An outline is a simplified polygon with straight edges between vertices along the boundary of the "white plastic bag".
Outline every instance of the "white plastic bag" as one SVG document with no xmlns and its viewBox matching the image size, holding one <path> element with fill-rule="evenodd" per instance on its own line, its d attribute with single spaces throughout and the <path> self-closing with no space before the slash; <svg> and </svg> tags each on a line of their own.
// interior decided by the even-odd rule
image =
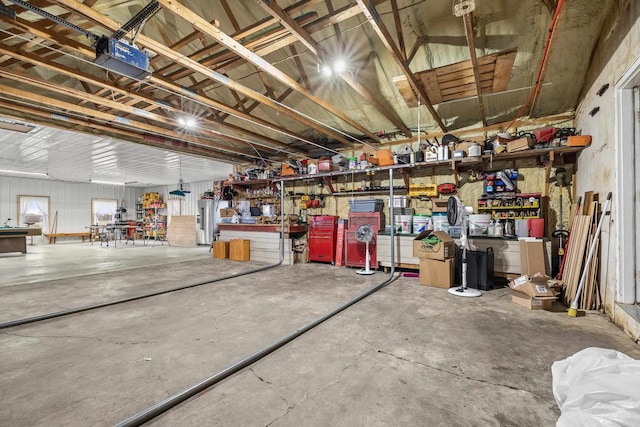
<svg viewBox="0 0 640 427">
<path fill-rule="evenodd" d="M 591 347 L 583 350 L 561 361 L 557 361 L 552 365 L 553 391 L 555 399 L 561 411 L 561 415 L 557 422 L 557 427 L 624 426 L 640 426 L 640 361 L 614 350 Z"/>
</svg>

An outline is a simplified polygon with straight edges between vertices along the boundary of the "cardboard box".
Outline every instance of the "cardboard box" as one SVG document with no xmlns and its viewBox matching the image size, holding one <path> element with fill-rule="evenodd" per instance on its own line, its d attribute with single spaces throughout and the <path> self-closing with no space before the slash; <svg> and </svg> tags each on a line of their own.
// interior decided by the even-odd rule
<svg viewBox="0 0 640 427">
<path fill-rule="evenodd" d="M 331 171 L 331 161 L 328 159 L 323 159 L 318 161 L 318 171 Z"/>
<path fill-rule="evenodd" d="M 508 153 L 520 151 L 527 150 L 535 145 L 535 140 L 528 136 L 526 136 L 515 140 L 509 141 L 508 140 L 506 149 Z"/>
<path fill-rule="evenodd" d="M 250 240 L 240 239 L 230 239 L 229 259 L 237 261 L 248 261 L 250 258 Z"/>
<path fill-rule="evenodd" d="M 228 241 L 214 241 L 213 244 L 213 258 L 220 259 L 225 259 L 229 257 L 229 246 L 230 246 Z"/>
<path fill-rule="evenodd" d="M 443 261 L 431 259 L 420 259 L 419 280 L 421 285 L 440 288 L 452 288 L 455 275 L 454 269 L 455 265 L 454 259 L 448 259 Z"/>
<path fill-rule="evenodd" d="M 546 297 L 531 297 L 523 293 L 515 291 L 512 291 L 512 302 L 527 308 L 531 310 L 551 310 L 554 298 Z"/>
<path fill-rule="evenodd" d="M 547 282 L 552 279 L 548 276 L 531 276 L 523 275 L 509 282 L 509 287 L 514 291 L 520 292 L 532 297 L 550 297 L 555 298 L 555 294 L 549 287 Z"/>
<path fill-rule="evenodd" d="M 448 199 L 431 199 L 432 201 L 432 207 L 431 211 L 434 212 L 447 212 Z"/>
<path fill-rule="evenodd" d="M 546 260 L 543 240 L 537 239 L 532 239 L 528 240 L 520 240 L 519 243 L 520 250 L 521 270 L 521 275 L 533 276 L 540 273 L 547 275 L 547 272 Z"/>
<path fill-rule="evenodd" d="M 435 231 L 427 230 L 422 232 L 415 237 L 413 243 L 413 256 L 420 258 L 438 260 L 442 261 L 446 259 L 454 258 L 456 253 L 456 246 L 454 241 L 445 231 Z M 432 235 L 440 241 L 434 244 L 422 241 Z"/>
<path fill-rule="evenodd" d="M 220 210 L 220 216 L 223 218 L 227 217 L 231 217 L 238 212 L 233 208 L 223 208 L 221 209 Z"/>
</svg>

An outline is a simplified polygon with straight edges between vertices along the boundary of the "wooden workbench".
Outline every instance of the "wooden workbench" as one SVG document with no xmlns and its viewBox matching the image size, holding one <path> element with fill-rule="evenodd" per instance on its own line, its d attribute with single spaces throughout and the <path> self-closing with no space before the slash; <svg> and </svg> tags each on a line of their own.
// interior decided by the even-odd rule
<svg viewBox="0 0 640 427">
<path fill-rule="evenodd" d="M 250 260 L 271 263 L 277 263 L 280 255 L 279 250 L 280 233 L 281 229 L 280 224 L 233 224 L 219 223 L 220 240 L 224 241 L 228 241 L 232 239 L 241 239 L 250 240 Z M 285 225 L 284 256 L 283 265 L 290 265 L 294 263 L 294 259 L 292 249 L 292 239 L 304 235 L 307 231 L 307 224 L 293 224 L 291 225 Z"/>
</svg>

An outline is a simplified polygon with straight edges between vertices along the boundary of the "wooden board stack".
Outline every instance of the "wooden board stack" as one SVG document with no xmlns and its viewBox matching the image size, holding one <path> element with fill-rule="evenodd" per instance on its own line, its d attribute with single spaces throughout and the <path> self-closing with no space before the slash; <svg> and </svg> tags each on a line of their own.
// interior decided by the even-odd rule
<svg viewBox="0 0 640 427">
<path fill-rule="evenodd" d="M 565 286 L 564 302 L 569 305 L 575 298 L 580 279 L 584 269 L 587 268 L 587 276 L 581 292 L 578 309 L 597 309 L 601 303 L 600 292 L 598 285 L 599 238 L 596 243 L 595 252 L 589 265 L 585 267 L 584 263 L 594 239 L 600 213 L 599 208 L 598 195 L 593 192 L 586 192 L 584 198 L 584 203 L 580 206 L 576 206 L 568 244 L 565 254 L 566 259 L 563 273 L 561 278 L 564 282 Z"/>
</svg>

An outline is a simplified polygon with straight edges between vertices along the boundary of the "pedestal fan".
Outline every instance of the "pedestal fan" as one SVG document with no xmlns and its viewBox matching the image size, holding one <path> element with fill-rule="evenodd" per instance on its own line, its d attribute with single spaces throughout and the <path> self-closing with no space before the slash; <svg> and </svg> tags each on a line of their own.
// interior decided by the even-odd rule
<svg viewBox="0 0 640 427">
<path fill-rule="evenodd" d="M 376 273 L 370 269 L 371 259 L 369 249 L 369 244 L 373 238 L 374 234 L 372 227 L 368 224 L 362 224 L 356 229 L 355 236 L 357 241 L 365 243 L 366 256 L 365 269 L 357 270 L 356 273 L 362 275 L 370 275 Z"/>
<path fill-rule="evenodd" d="M 450 288 L 448 292 L 456 296 L 469 297 L 477 297 L 481 296 L 481 292 L 475 289 L 467 288 L 467 251 L 468 247 L 467 232 L 467 221 L 469 213 L 467 208 L 463 206 L 461 200 L 457 197 L 453 196 L 448 199 L 447 212 L 447 218 L 448 222 L 451 227 L 461 225 L 462 227 L 461 235 L 462 257 L 462 285 L 456 288 Z"/>
</svg>

